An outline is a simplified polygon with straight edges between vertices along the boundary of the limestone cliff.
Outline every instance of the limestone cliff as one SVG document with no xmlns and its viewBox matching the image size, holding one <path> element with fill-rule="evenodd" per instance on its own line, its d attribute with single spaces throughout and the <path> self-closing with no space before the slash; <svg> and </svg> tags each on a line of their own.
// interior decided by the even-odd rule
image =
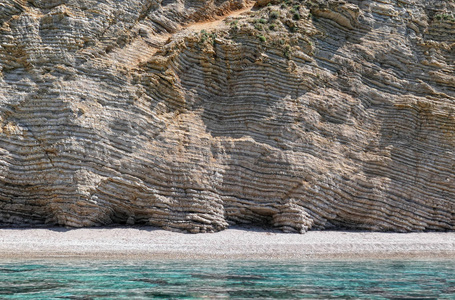
<svg viewBox="0 0 455 300">
<path fill-rule="evenodd" d="M 455 4 L 453 0 L 356 0 L 260 1 L 256 3 L 237 0 L 1 0 L 0 5 L 0 223 L 7 226 L 53 224 L 78 227 L 114 224 L 148 224 L 172 230 L 207 232 L 221 230 L 232 224 L 262 223 L 287 231 L 303 232 L 310 229 L 346 228 L 368 230 L 414 231 L 455 229 Z"/>
</svg>

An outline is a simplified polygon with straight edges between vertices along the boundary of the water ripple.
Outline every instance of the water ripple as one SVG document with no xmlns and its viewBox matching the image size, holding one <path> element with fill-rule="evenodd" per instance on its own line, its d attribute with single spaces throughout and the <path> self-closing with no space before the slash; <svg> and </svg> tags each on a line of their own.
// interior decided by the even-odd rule
<svg viewBox="0 0 455 300">
<path fill-rule="evenodd" d="M 0 262 L 0 299 L 7 299 L 186 299 L 247 299 L 251 298 L 270 299 L 455 299 L 455 262 L 451 261 L 333 261 L 309 261 L 303 262 L 289 261 L 120 261 L 53 261 L 18 262 Z"/>
</svg>

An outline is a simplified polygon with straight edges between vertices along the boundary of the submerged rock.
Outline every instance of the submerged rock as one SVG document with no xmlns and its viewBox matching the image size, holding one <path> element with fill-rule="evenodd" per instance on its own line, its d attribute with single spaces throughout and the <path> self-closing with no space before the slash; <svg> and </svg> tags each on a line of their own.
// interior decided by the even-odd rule
<svg viewBox="0 0 455 300">
<path fill-rule="evenodd" d="M 251 9 L 254 3 L 238 1 L 187 1 L 6 0 L 0 7 L 0 224 L 30 226 L 44 224 L 78 227 L 114 224 L 144 224 L 197 233 L 222 230 L 233 224 L 260 223 L 291 232 L 335 228 L 402 231 L 451 230 L 455 228 L 455 72 L 455 3 L 447 0 L 366 1 L 271 1 Z"/>
</svg>

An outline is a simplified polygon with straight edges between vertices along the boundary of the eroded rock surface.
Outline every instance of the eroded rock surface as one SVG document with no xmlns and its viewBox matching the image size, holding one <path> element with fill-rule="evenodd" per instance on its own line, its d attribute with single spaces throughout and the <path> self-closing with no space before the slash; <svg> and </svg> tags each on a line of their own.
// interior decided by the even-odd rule
<svg viewBox="0 0 455 300">
<path fill-rule="evenodd" d="M 348 228 L 370 230 L 414 231 L 455 229 L 455 16 L 455 2 L 447 0 L 396 0 L 262 1 L 259 5 L 241 0 L 216 1 L 62 0 L 3 0 L 0 5 L 0 220 L 2 225 L 25 225 L 56 224 L 75 227 L 113 224 L 149 224 L 172 230 L 207 232 L 225 229 L 230 224 L 259 223 L 290 231 L 304 232 L 310 229 Z"/>
</svg>

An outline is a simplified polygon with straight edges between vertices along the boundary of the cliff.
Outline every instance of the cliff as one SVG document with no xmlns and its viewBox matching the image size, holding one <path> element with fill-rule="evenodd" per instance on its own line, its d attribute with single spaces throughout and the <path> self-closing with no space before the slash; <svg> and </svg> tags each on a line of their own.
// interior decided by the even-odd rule
<svg viewBox="0 0 455 300">
<path fill-rule="evenodd" d="M 306 1 L 182 0 L 3 0 L 0 4 L 0 223 L 7 226 L 59 225 L 77 227 L 113 224 L 148 224 L 171 230 L 206 232 L 222 230 L 233 224 L 258 223 L 288 231 L 304 232 L 310 229 L 342 228 L 389 231 L 455 230 L 455 3 L 451 0 L 310 0 Z"/>
</svg>

